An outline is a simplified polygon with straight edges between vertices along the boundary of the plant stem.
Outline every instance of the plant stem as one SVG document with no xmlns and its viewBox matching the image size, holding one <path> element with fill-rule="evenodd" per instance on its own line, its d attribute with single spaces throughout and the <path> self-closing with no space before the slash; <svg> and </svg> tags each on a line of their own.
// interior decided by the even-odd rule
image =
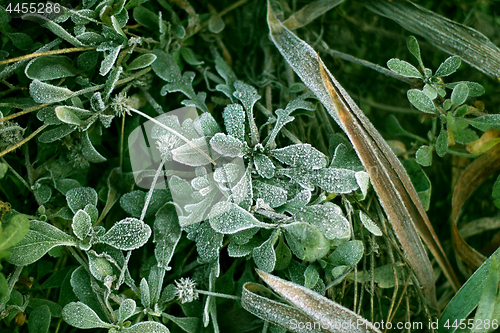
<svg viewBox="0 0 500 333">
<path fill-rule="evenodd" d="M 50 55 L 60 54 L 64 54 L 74 52 L 78 52 L 96 49 L 96 46 L 89 46 L 85 47 L 79 47 L 63 49 L 43 52 L 38 53 L 34 53 L 18 57 L 4 60 L 0 61 L 0 65 L 8 64 L 11 63 L 19 61 L 26 60 L 38 57 Z M 88 18 L 86 17 L 86 19 L 90 19 Z"/>
</svg>

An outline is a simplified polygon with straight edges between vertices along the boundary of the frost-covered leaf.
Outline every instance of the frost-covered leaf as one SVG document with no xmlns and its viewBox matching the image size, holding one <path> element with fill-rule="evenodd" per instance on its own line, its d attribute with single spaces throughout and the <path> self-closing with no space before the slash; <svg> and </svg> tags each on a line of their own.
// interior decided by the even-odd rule
<svg viewBox="0 0 500 333">
<path fill-rule="evenodd" d="M 442 126 L 439 134 L 436 140 L 436 153 L 437 153 L 439 157 L 443 157 L 447 152 L 448 148 L 448 131 Z"/>
<path fill-rule="evenodd" d="M 254 157 L 254 162 L 255 168 L 259 175 L 264 178 L 270 179 L 274 177 L 274 173 L 275 167 L 269 157 L 263 154 L 255 154 Z"/>
<path fill-rule="evenodd" d="M 181 79 L 181 72 L 175 60 L 172 55 L 166 53 L 158 48 L 152 51 L 152 52 L 158 59 L 152 63 L 152 68 L 156 75 L 157 75 L 164 80 L 168 82 L 173 82 Z"/>
<path fill-rule="evenodd" d="M 484 87 L 478 83 L 474 82 L 466 81 L 458 81 L 460 82 L 446 83 L 445 86 L 452 89 L 456 87 L 457 85 L 462 83 L 466 84 L 469 89 L 469 96 L 472 97 L 477 97 L 482 95 L 486 92 L 485 91 Z"/>
<path fill-rule="evenodd" d="M 218 56 L 215 61 L 215 65 L 216 69 L 220 76 L 224 78 L 226 84 L 220 84 L 216 86 L 216 90 L 223 92 L 228 98 L 230 98 L 233 103 L 235 103 L 236 99 L 233 94 L 235 90 L 234 87 L 234 82 L 238 79 L 234 73 L 222 57 Z"/>
<path fill-rule="evenodd" d="M 142 278 L 140 284 L 141 296 L 141 301 L 142 305 L 146 308 L 150 308 L 151 306 L 150 289 L 146 279 L 144 278 Z"/>
<path fill-rule="evenodd" d="M 295 144 L 283 148 L 271 150 L 269 154 L 281 162 L 293 167 L 304 167 L 310 169 L 318 169 L 326 167 L 328 159 L 325 155 L 318 150 L 313 147 L 309 144 Z"/>
<path fill-rule="evenodd" d="M 150 321 L 144 321 L 146 322 L 142 322 L 138 323 L 126 328 L 122 328 L 121 331 L 127 333 L 170 333 L 169 329 L 162 324 L 158 322 Z"/>
<path fill-rule="evenodd" d="M 136 302 L 132 299 L 128 298 L 124 300 L 121 302 L 118 312 L 118 319 L 120 323 L 122 323 L 133 315 L 134 315 L 136 308 Z"/>
<path fill-rule="evenodd" d="M 382 236 L 382 232 L 379 227 L 367 214 L 360 210 L 359 215 L 360 219 L 365 228 L 373 234 L 373 235 L 378 236 Z"/>
<path fill-rule="evenodd" d="M 235 158 L 236 157 L 242 157 L 246 154 L 250 152 L 247 144 L 234 137 L 231 135 L 227 135 L 223 133 L 217 133 L 211 138 L 210 143 L 211 148 L 218 153 L 224 156 Z"/>
<path fill-rule="evenodd" d="M 112 68 L 119 54 L 122 47 L 122 45 L 118 45 L 118 46 L 112 48 L 104 58 L 102 62 L 101 63 L 100 71 L 99 72 L 101 76 L 106 76 Z"/>
<path fill-rule="evenodd" d="M 456 107 L 464 103 L 466 100 L 469 94 L 469 90 L 468 86 L 464 83 L 461 83 L 456 86 L 453 89 L 451 96 L 451 103 L 452 101 L 454 107 Z"/>
<path fill-rule="evenodd" d="M 288 246 L 286 244 L 282 235 L 279 239 L 279 240 L 278 244 L 275 250 L 276 259 L 276 263 L 274 269 L 277 270 L 282 270 L 286 269 L 289 265 L 292 259 L 292 255 L 290 250 Z"/>
<path fill-rule="evenodd" d="M 89 138 L 88 133 L 87 131 L 86 131 L 82 133 L 81 141 L 82 145 L 82 153 L 85 158 L 90 162 L 95 163 L 101 163 L 107 161 L 107 159 L 100 154 L 95 148 L 92 144 Z"/>
<path fill-rule="evenodd" d="M 391 58 L 387 63 L 387 67 L 391 70 L 402 76 L 410 78 L 423 78 L 422 74 L 414 66 L 407 62 L 396 58 Z"/>
<path fill-rule="evenodd" d="M 274 127 L 268 138 L 266 138 L 267 142 L 266 143 L 266 148 L 270 146 L 275 140 L 275 139 L 279 132 L 286 124 L 291 122 L 295 119 L 294 117 L 289 115 L 291 112 L 291 110 L 287 110 L 279 109 L 275 111 L 275 112 L 277 116 L 277 119 Z"/>
<path fill-rule="evenodd" d="M 350 225 L 348 220 L 344 217 L 341 208 L 338 206 L 333 204 L 325 205 L 313 205 L 304 207 L 294 216 L 297 221 L 307 222 L 315 226 L 317 230 L 321 232 L 325 237 L 331 240 L 340 239 L 348 239 L 350 236 Z"/>
<path fill-rule="evenodd" d="M 245 243 L 241 244 L 238 243 L 232 240 L 229 244 L 227 249 L 229 257 L 243 257 L 248 255 L 251 254 L 254 249 L 259 246 L 261 242 L 257 239 L 256 238 L 252 238 L 251 240 Z M 250 229 L 245 229 L 248 230 Z"/>
<path fill-rule="evenodd" d="M 204 222 L 197 226 L 192 226 L 188 234 L 188 238 L 196 241 L 197 249 L 199 255 L 202 262 L 208 263 L 213 262 L 218 259 L 219 255 L 220 248 L 222 248 L 223 234 L 217 232 L 213 229 L 209 223 Z"/>
<path fill-rule="evenodd" d="M 134 20 L 146 28 L 153 31 L 157 31 L 158 29 L 158 15 L 149 9 L 144 6 L 136 6 L 133 10 L 133 16 Z"/>
<path fill-rule="evenodd" d="M 318 186 L 322 189 L 328 192 L 338 193 L 340 194 L 349 193 L 356 190 L 358 187 L 357 181 L 355 176 L 357 172 L 350 170 L 344 169 L 328 168 L 324 168 L 319 170 L 315 170 L 312 179 L 312 183 Z"/>
<path fill-rule="evenodd" d="M 356 153 L 352 148 L 348 148 L 345 144 L 341 143 L 335 149 L 331 164 L 330 163 L 330 168 L 346 169 L 356 171 L 360 171 L 364 170 L 364 168 Z"/>
<path fill-rule="evenodd" d="M 140 190 L 136 190 L 129 193 L 124 194 L 120 199 L 120 206 L 128 213 L 134 217 L 140 218 L 145 203 L 146 193 Z M 149 217 L 155 214 L 167 201 L 171 200 L 171 196 L 169 194 L 167 190 L 159 189 L 154 189 L 147 209 L 145 217 Z M 177 187 L 176 190 L 180 190 Z"/>
<path fill-rule="evenodd" d="M 207 142 L 205 137 L 195 138 L 196 139 L 191 140 L 191 144 L 186 143 L 177 148 L 172 151 L 173 160 L 186 165 L 193 166 L 193 167 L 206 165 L 212 162 L 206 157 L 211 155 L 208 148 Z M 194 144 L 197 148 L 193 147 Z M 199 151 L 201 150 L 204 154 Z"/>
<path fill-rule="evenodd" d="M 407 93 L 407 97 L 411 104 L 417 109 L 421 111 L 427 113 L 434 114 L 436 113 L 436 109 L 434 104 L 432 100 L 422 91 L 417 89 L 410 89 Z"/>
<path fill-rule="evenodd" d="M 272 208 L 278 207 L 286 203 L 287 197 L 287 191 L 280 187 L 262 182 L 258 181 L 253 182 L 254 199 L 260 198 L 261 199 Z"/>
<path fill-rule="evenodd" d="M 198 330 L 200 319 L 201 318 L 193 317 L 177 317 L 169 315 L 163 311 L 162 316 L 162 317 L 168 319 L 174 323 L 186 332 L 189 333 L 196 333 Z"/>
<path fill-rule="evenodd" d="M 78 188 L 74 188 L 70 190 L 66 193 L 66 199 L 69 207 L 75 214 L 79 209 L 84 209 L 87 204 L 91 204 L 92 205 L 97 206 L 98 197 L 97 193 L 93 188 L 89 187 L 80 187 Z"/>
<path fill-rule="evenodd" d="M 362 241 L 358 240 L 354 240 L 342 244 L 336 248 L 334 252 L 329 256 L 327 260 L 335 266 L 354 266 L 360 261 L 363 256 L 364 252 L 364 247 Z"/>
<path fill-rule="evenodd" d="M 153 228 L 155 248 L 155 256 L 158 263 L 158 266 L 163 268 L 168 271 L 172 268 L 169 265 L 178 242 L 179 242 L 182 232 L 179 224 L 175 206 L 171 203 L 166 203 L 161 209 L 157 211 Z"/>
<path fill-rule="evenodd" d="M 209 215 L 209 221 L 212 228 L 217 232 L 224 234 L 232 234 L 242 230 L 248 229 L 260 224 L 260 222 L 251 214 L 234 203 L 225 201 L 222 201 L 215 204 L 212 208 Z"/>
<path fill-rule="evenodd" d="M 193 66 L 196 66 L 204 64 L 204 62 L 199 60 L 198 59 L 196 55 L 192 49 L 187 47 L 181 47 L 180 52 L 181 55 L 184 60 L 184 61 Z"/>
<path fill-rule="evenodd" d="M 70 106 L 59 106 L 55 108 L 55 112 L 58 119 L 67 124 L 80 126 L 84 123 L 80 118 L 89 118 L 92 114 L 90 111 L 76 107 Z"/>
<path fill-rule="evenodd" d="M 106 102 L 108 101 L 111 94 L 115 88 L 116 84 L 120 77 L 124 69 L 120 66 L 116 66 L 118 67 L 113 67 L 113 68 L 107 77 L 105 84 L 104 91 L 103 89 L 104 101 Z"/>
<path fill-rule="evenodd" d="M 420 50 L 417 39 L 413 36 L 409 36 L 409 37 L 407 40 L 407 47 L 410 52 L 417 60 L 419 64 L 422 64 L 422 62 Z"/>
<path fill-rule="evenodd" d="M 440 77 L 442 77 L 450 75 L 454 73 L 459 68 L 461 63 L 461 59 L 460 57 L 455 55 L 448 58 L 440 65 L 435 74 L 435 76 Z"/>
<path fill-rule="evenodd" d="M 426 167 L 431 165 L 432 163 L 432 150 L 429 146 L 423 145 L 417 151 L 415 156 L 416 158 L 417 163 L 421 165 Z"/>
<path fill-rule="evenodd" d="M 31 97 L 38 103 L 53 103 L 63 101 L 71 97 L 75 94 L 72 91 L 66 88 L 60 87 L 45 83 L 35 78 L 31 83 L 29 88 Z"/>
<path fill-rule="evenodd" d="M 74 327 L 82 329 L 103 328 L 112 328 L 116 326 L 105 322 L 101 320 L 95 312 L 87 305 L 81 302 L 71 302 L 64 307 L 62 311 L 62 316 L 65 321 L 70 325 Z"/>
<path fill-rule="evenodd" d="M 236 90 L 233 94 L 237 99 L 241 101 L 245 109 L 251 116 L 253 109 L 254 105 L 261 97 L 255 88 L 241 81 L 237 81 L 233 84 Z"/>
<path fill-rule="evenodd" d="M 213 174 L 213 178 L 215 182 L 222 183 L 228 183 L 230 184 L 234 182 L 239 179 L 240 172 L 244 171 L 243 167 L 235 163 L 226 163 L 216 168 Z M 207 183 L 202 186 L 208 186 L 209 184 L 208 180 L 206 180 Z"/>
<path fill-rule="evenodd" d="M 33 41 L 31 37 L 27 34 L 18 32 L 19 33 L 14 33 L 4 32 L 4 34 L 10 38 L 12 42 L 15 47 L 21 50 L 26 50 L 30 49 L 33 45 Z"/>
<path fill-rule="evenodd" d="M 200 136 L 204 136 L 210 138 L 211 138 L 218 133 L 222 131 L 221 130 L 217 122 L 210 113 L 203 113 L 193 121 L 193 126 Z"/>
<path fill-rule="evenodd" d="M 81 240 L 85 239 L 90 232 L 92 228 L 92 225 L 91 218 L 84 210 L 80 209 L 76 213 L 73 218 L 72 228 L 75 235 Z"/>
<path fill-rule="evenodd" d="M 479 116 L 481 117 L 469 118 L 465 118 L 467 122 L 468 123 L 472 126 L 480 130 L 485 131 L 489 129 L 500 130 L 500 114 L 488 114 L 490 115 Z"/>
<path fill-rule="evenodd" d="M 309 265 L 306 269 L 304 273 L 304 286 L 307 288 L 312 289 L 317 283 L 320 277 L 318 272 L 314 265 Z"/>
<path fill-rule="evenodd" d="M 276 229 L 271 235 L 268 239 L 259 246 L 253 249 L 252 254 L 255 263 L 258 268 L 263 271 L 268 272 L 272 272 L 274 269 L 276 261 L 276 254 L 274 249 L 274 245 L 279 235 L 278 229 Z"/>
<path fill-rule="evenodd" d="M 223 115 L 225 127 L 228 134 L 241 141 L 245 141 L 245 113 L 243 107 L 239 104 L 229 104 L 224 108 Z"/>
<path fill-rule="evenodd" d="M 195 93 L 192 85 L 195 77 L 195 73 L 188 71 L 183 73 L 181 77 L 175 80 L 174 82 L 166 84 L 160 91 L 160 94 L 163 96 L 168 93 L 175 92 L 181 92 L 190 99 L 182 101 L 182 104 L 188 106 L 193 106 L 197 108 L 203 112 L 208 112 L 208 109 L 205 103 L 206 93 L 204 92 Z"/>
<path fill-rule="evenodd" d="M 362 199 L 364 200 L 368 192 L 368 188 L 370 183 L 370 178 L 368 173 L 364 171 L 359 171 L 355 173 L 356 182 L 360 189 L 362 194 Z"/>
<path fill-rule="evenodd" d="M 95 292 L 92 287 L 91 282 L 91 277 L 89 273 L 81 265 L 71 273 L 70 282 L 70 286 L 74 294 L 81 302 L 86 304 L 94 310 L 100 318 L 107 318 L 106 314 L 103 309 Z"/>
<path fill-rule="evenodd" d="M 436 99 L 438 95 L 437 90 L 435 87 L 429 84 L 425 84 L 423 89 L 422 91 L 432 100 Z"/>
<path fill-rule="evenodd" d="M 133 218 L 126 218 L 116 223 L 109 229 L 107 233 L 98 240 L 101 243 L 105 243 L 118 249 L 127 251 L 136 249 L 142 247 L 147 241 L 151 235 L 151 230 L 149 226 L 139 219 Z"/>
<path fill-rule="evenodd" d="M 328 252 L 330 248 L 330 243 L 326 237 L 313 226 L 308 223 L 302 222 L 295 222 L 284 226 L 285 234 L 286 239 L 291 251 L 300 259 L 308 261 L 314 261 L 323 258 Z"/>
<path fill-rule="evenodd" d="M 8 262 L 20 266 L 28 265 L 38 260 L 50 250 L 55 247 L 63 245 L 72 246 L 76 245 L 76 242 L 74 238 L 48 223 L 40 221 L 32 220 L 31 222 L 30 229 L 24 238 L 18 243 L 9 249 L 10 255 L 7 259 Z"/>
<path fill-rule="evenodd" d="M 63 39 L 72 45 L 76 47 L 81 47 L 85 46 L 84 44 L 80 42 L 80 41 L 68 32 L 62 27 L 60 25 L 53 21 L 45 21 L 45 23 L 41 25 L 54 33 L 54 34 Z"/>
<path fill-rule="evenodd" d="M 43 81 L 52 80 L 67 77 L 71 77 L 77 75 L 78 71 L 76 69 L 73 65 L 71 59 L 65 56 L 46 56 L 33 59 L 28 64 L 25 69 L 25 73 L 28 78 L 33 79 L 37 79 Z"/>
</svg>

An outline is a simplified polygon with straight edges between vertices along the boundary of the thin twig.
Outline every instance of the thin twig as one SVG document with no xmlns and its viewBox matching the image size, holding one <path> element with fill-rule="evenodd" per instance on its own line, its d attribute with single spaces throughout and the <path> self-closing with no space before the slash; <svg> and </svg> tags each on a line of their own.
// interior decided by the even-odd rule
<svg viewBox="0 0 500 333">
<path fill-rule="evenodd" d="M 78 52 L 96 49 L 97 46 L 89 46 L 85 47 L 80 47 L 63 49 L 43 52 L 37 53 L 33 53 L 14 58 L 4 60 L 0 61 L 0 65 L 2 65 L 12 63 L 19 61 L 26 60 L 38 57 L 50 55 L 60 54 L 64 54 L 74 52 Z"/>
<path fill-rule="evenodd" d="M 5 150 L 0 153 L 0 157 L 2 157 L 7 154 L 16 149 L 20 147 L 30 140 L 39 133 L 43 130 L 49 125 L 45 124 L 40 127 L 34 132 L 30 135 L 21 141 L 9 148 Z"/>
</svg>

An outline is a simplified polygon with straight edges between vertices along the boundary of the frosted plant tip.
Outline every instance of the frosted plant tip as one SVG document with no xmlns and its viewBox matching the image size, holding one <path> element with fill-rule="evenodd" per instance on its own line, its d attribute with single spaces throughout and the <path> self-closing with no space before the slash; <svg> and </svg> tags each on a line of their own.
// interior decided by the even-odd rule
<svg viewBox="0 0 500 333">
<path fill-rule="evenodd" d="M 189 278 L 181 278 L 175 281 L 176 287 L 176 294 L 177 299 L 181 301 L 181 303 L 186 303 L 191 302 L 198 299 L 199 295 L 198 291 L 196 288 L 196 282 Z"/>
</svg>

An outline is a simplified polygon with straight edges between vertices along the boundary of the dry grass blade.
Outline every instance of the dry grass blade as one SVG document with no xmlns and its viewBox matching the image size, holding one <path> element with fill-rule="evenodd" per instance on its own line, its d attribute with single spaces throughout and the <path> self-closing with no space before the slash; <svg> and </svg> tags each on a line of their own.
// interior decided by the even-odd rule
<svg viewBox="0 0 500 333">
<path fill-rule="evenodd" d="M 322 15 L 339 4 L 346 0 L 317 0 L 305 6 L 300 10 L 296 12 L 292 15 L 285 21 L 283 23 L 284 26 L 291 30 L 297 29 L 306 25 L 312 21 L 316 18 Z"/>
<path fill-rule="evenodd" d="M 432 45 L 441 49 L 450 54 L 460 56 L 463 60 L 484 73 L 498 77 L 500 76 L 500 49 L 495 45 L 484 35 L 476 30 L 448 19 L 408 1 L 398 1 L 372 0 L 365 3 L 366 7 L 378 14 L 395 21 L 407 30 L 411 32 L 426 38 Z"/>
<path fill-rule="evenodd" d="M 468 166 L 461 175 L 453 191 L 452 208 L 452 239 L 455 250 L 461 260 L 465 262 L 467 266 L 473 270 L 479 268 L 486 259 L 485 257 L 473 248 L 463 239 L 458 230 L 457 225 L 460 215 L 460 211 L 463 205 L 479 186 L 493 173 L 500 168 L 500 144 L 498 144 L 483 154 Z"/>
<path fill-rule="evenodd" d="M 271 33 L 271 37 L 283 56 L 302 80 L 315 94 L 341 128 L 345 131 L 369 174 L 376 192 L 410 263 L 414 270 L 418 280 L 422 285 L 424 293 L 431 305 L 437 308 L 436 301 L 434 275 L 430 262 L 422 242 L 417 233 L 417 229 L 437 260 L 454 289 L 458 291 L 459 283 L 444 252 L 414 188 L 405 170 L 391 149 L 371 123 L 342 87 L 328 71 L 312 48 L 284 27 L 274 16 L 269 6 L 268 21 Z"/>
</svg>

